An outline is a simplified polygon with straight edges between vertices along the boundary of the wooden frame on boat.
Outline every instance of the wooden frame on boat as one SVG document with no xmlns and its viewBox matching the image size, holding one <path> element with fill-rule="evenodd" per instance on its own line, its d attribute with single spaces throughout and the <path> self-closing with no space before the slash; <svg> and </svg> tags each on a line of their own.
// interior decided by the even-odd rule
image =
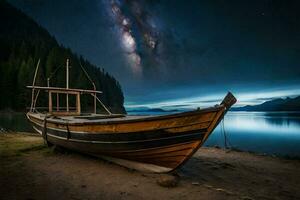
<svg viewBox="0 0 300 200">
<path fill-rule="evenodd" d="M 38 98 L 41 89 L 47 92 L 48 92 L 48 112 L 53 115 L 60 115 L 65 116 L 69 115 L 70 116 L 81 115 L 81 106 L 80 95 L 85 93 L 86 94 L 90 94 L 94 99 L 94 114 L 97 114 L 97 101 L 103 107 L 106 112 L 110 115 L 112 114 L 109 110 L 102 102 L 97 96 L 97 94 L 101 94 L 103 92 L 101 91 L 97 91 L 94 83 L 89 77 L 86 71 L 82 68 L 90 81 L 91 81 L 93 86 L 94 90 L 77 89 L 69 88 L 69 59 L 67 59 L 66 66 L 66 88 L 56 87 L 50 87 L 50 78 L 47 78 L 47 87 L 37 86 L 35 86 L 35 82 L 37 73 L 39 66 L 39 61 L 35 72 L 35 73 L 32 86 L 27 86 L 27 88 L 32 89 L 32 100 L 31 104 L 30 111 L 35 111 L 36 106 L 36 102 Z M 66 112 L 60 111 L 59 102 L 59 94 L 65 94 L 66 96 Z M 76 110 L 74 111 L 70 111 L 69 100 L 69 95 L 75 95 L 76 97 L 76 107 L 75 105 Z M 52 94 L 56 94 L 56 101 L 57 99 L 56 106 L 56 111 L 53 110 Z M 37 93 L 35 93 L 35 90 L 37 90 Z"/>
<path fill-rule="evenodd" d="M 81 113 L 80 92 L 72 91 L 66 91 L 68 92 L 63 91 L 51 90 L 50 89 L 48 90 L 49 96 L 49 113 L 53 115 L 80 115 Z M 74 95 L 76 96 L 76 107 L 75 105 L 76 110 L 74 111 L 70 111 L 69 104 L 67 104 L 66 110 L 65 112 L 61 111 L 59 111 L 59 94 Z M 56 111 L 53 110 L 52 101 L 52 94 L 56 94 L 57 101 L 56 106 Z"/>
</svg>

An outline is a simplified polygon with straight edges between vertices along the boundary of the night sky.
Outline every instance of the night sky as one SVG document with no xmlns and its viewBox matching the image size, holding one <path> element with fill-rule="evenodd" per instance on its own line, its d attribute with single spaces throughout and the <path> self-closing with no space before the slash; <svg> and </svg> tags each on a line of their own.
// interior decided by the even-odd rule
<svg viewBox="0 0 300 200">
<path fill-rule="evenodd" d="M 71 1 L 55 0 L 9 0 L 12 4 L 21 9 L 49 31 L 63 45 L 69 47 L 75 52 L 84 56 L 93 63 L 105 69 L 119 80 L 123 88 L 127 107 L 143 106 L 173 108 L 178 107 L 194 107 L 212 105 L 221 99 L 229 89 L 239 98 L 239 105 L 259 103 L 276 97 L 300 95 L 300 1 L 262 0 L 240 1 L 210 0 L 202 1 L 198 0 L 180 1 L 168 0 L 78 0 Z"/>
</svg>

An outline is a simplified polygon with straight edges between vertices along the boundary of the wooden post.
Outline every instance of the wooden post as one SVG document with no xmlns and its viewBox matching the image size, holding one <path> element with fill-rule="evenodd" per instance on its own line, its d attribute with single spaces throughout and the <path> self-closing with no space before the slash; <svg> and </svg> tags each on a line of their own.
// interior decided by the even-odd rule
<svg viewBox="0 0 300 200">
<path fill-rule="evenodd" d="M 52 92 L 51 94 L 49 90 L 48 94 L 49 106 L 49 112 L 52 112 Z M 47 78 L 47 87 L 50 87 L 50 78 Z"/>
<path fill-rule="evenodd" d="M 49 100 L 48 98 L 49 104 L 48 102 L 49 108 L 49 113 L 52 113 L 52 92 L 50 91 L 48 92 L 49 96 Z"/>
<path fill-rule="evenodd" d="M 97 114 L 97 110 L 96 106 L 97 104 L 96 93 L 94 93 L 94 114 Z"/>
<path fill-rule="evenodd" d="M 59 93 L 57 93 L 56 100 L 57 100 L 56 103 L 56 110 L 59 111 Z"/>
<path fill-rule="evenodd" d="M 81 113 L 81 108 L 80 97 L 80 93 L 77 93 L 76 98 L 77 96 L 76 101 L 76 110 L 79 116 Z"/>
<path fill-rule="evenodd" d="M 66 66 L 66 88 L 69 89 L 69 59 L 67 59 Z M 66 97 L 66 108 L 68 113 L 69 110 L 69 97 L 67 92 Z"/>
<path fill-rule="evenodd" d="M 96 93 L 94 93 L 94 114 L 97 114 L 97 104 Z M 90 80 L 93 86 L 93 90 L 96 91 L 96 86 L 93 81 L 89 78 L 89 75 L 88 77 Z M 83 71 L 87 74 L 85 75 L 88 75 L 86 71 Z"/>
<path fill-rule="evenodd" d="M 40 90 L 38 90 L 34 100 L 33 107 L 34 109 L 36 107 L 36 103 L 40 92 Z"/>
</svg>

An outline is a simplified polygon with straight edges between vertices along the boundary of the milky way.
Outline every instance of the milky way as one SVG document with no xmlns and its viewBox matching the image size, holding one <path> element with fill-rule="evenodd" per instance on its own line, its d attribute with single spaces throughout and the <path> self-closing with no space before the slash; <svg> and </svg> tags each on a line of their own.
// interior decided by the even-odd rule
<svg viewBox="0 0 300 200">
<path fill-rule="evenodd" d="M 143 76 L 143 61 L 142 63 L 143 54 L 147 54 L 151 56 L 153 60 L 158 60 L 158 56 L 155 56 L 156 52 L 157 45 L 159 40 L 159 32 L 155 23 L 153 19 L 146 9 L 142 6 L 141 1 L 132 0 L 125 1 L 111 0 L 109 7 L 110 16 L 112 17 L 114 22 L 117 29 L 118 34 L 120 38 L 120 43 L 123 49 L 128 62 L 134 75 L 139 76 Z"/>
</svg>

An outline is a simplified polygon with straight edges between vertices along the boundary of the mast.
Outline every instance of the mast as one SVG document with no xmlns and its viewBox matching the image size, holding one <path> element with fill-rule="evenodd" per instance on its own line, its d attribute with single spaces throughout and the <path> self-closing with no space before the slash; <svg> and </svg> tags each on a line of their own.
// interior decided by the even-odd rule
<svg viewBox="0 0 300 200">
<path fill-rule="evenodd" d="M 32 85 L 34 88 L 35 83 L 38 70 L 39 68 L 40 60 L 39 58 L 35 71 Z M 34 92 L 35 92 L 33 87 L 32 92 L 32 99 L 31 104 L 30 111 L 33 112 L 35 108 L 34 105 Z"/>
<path fill-rule="evenodd" d="M 66 64 L 66 89 L 69 89 L 69 59 L 67 59 Z M 68 113 L 69 111 L 69 97 L 67 92 L 66 97 L 66 107 Z"/>
</svg>

